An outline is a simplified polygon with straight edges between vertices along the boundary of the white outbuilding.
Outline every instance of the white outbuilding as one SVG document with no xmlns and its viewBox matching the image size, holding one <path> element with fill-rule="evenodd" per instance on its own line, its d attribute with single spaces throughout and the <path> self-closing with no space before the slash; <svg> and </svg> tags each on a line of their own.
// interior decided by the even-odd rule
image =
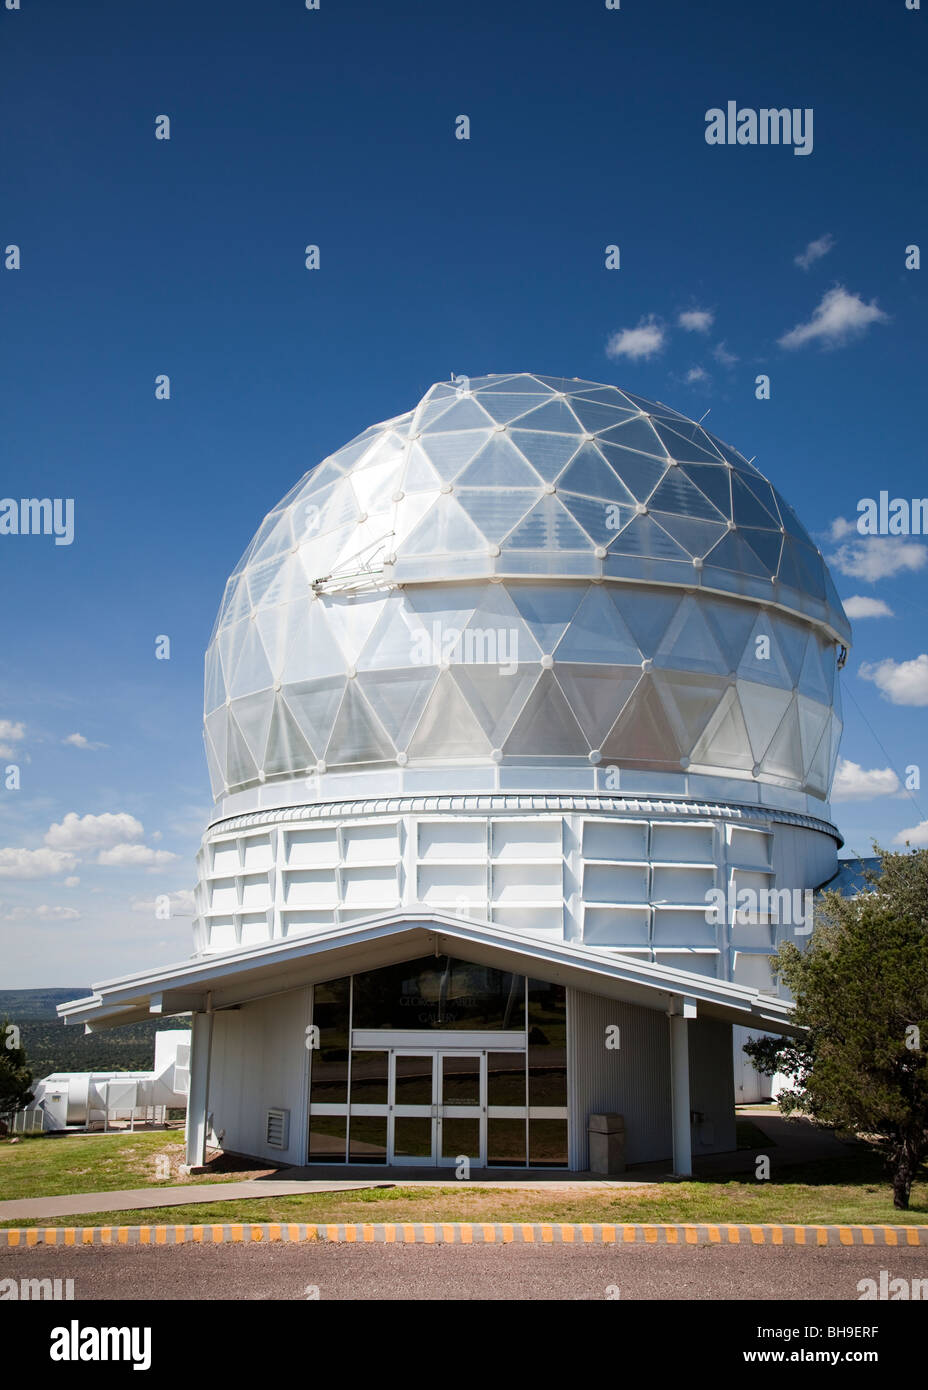
<svg viewBox="0 0 928 1390">
<path fill-rule="evenodd" d="M 205 741 L 217 809 L 200 848 L 194 954 L 188 962 L 107 983 L 60 1009 L 66 1020 L 103 1028 L 161 1013 L 193 1012 L 187 1161 L 201 1163 L 210 1137 L 231 1151 L 290 1164 L 588 1168 L 591 1132 L 623 1135 L 627 1163 L 668 1158 L 685 1175 L 694 1155 L 734 1148 L 734 1055 L 747 1031 L 787 1031 L 792 1008 L 771 977 L 769 958 L 781 939 L 808 939 L 805 894 L 835 874 L 840 840 L 827 803 L 841 732 L 839 677 L 851 631 L 821 554 L 776 488 L 738 452 L 673 409 L 602 384 L 519 373 L 438 383 L 407 413 L 371 427 L 310 471 L 266 517 L 228 582 L 206 657 Z M 595 1139 L 595 1155 L 623 1147 Z"/>
</svg>

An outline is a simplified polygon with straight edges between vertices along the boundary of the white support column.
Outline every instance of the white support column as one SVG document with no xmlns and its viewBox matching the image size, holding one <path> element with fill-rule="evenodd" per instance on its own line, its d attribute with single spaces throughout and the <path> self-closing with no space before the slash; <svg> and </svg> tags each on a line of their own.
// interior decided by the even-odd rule
<svg viewBox="0 0 928 1390">
<path fill-rule="evenodd" d="M 689 1047 L 688 1028 L 689 1020 L 696 1017 L 696 1002 L 686 995 L 674 999 L 669 1015 L 670 1038 L 673 1169 L 676 1176 L 687 1177 L 692 1175 L 691 1115 L 689 1073 Z"/>
<path fill-rule="evenodd" d="M 213 1020 L 213 1012 L 193 1012 L 192 1020 L 190 1066 L 186 1121 L 186 1163 L 188 1167 L 204 1165 L 205 1160 L 207 1132 L 209 1077 Z"/>
</svg>

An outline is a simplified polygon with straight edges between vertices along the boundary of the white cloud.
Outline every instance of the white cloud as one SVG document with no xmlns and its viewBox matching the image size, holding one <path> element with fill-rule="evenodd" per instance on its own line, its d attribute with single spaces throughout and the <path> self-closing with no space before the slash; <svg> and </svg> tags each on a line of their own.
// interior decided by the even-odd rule
<svg viewBox="0 0 928 1390">
<path fill-rule="evenodd" d="M 713 350 L 713 355 L 718 362 L 725 366 L 731 366 L 738 362 L 738 356 L 727 350 L 724 340 L 715 346 Z"/>
<path fill-rule="evenodd" d="M 928 559 L 928 548 L 914 541 L 889 536 L 883 537 L 872 536 L 844 544 L 827 557 L 828 563 L 846 575 L 872 582 L 892 576 L 902 571 L 916 571 L 922 569 Z"/>
<path fill-rule="evenodd" d="M 69 876 L 64 881 L 64 886 L 70 888 L 78 887 L 81 881 L 79 876 Z"/>
<path fill-rule="evenodd" d="M 0 849 L 0 878 L 21 879 L 36 879 L 48 877 L 63 873 L 69 873 L 76 867 L 77 861 L 73 854 L 50 848 L 41 848 L 33 850 L 18 848 Z"/>
<path fill-rule="evenodd" d="M 95 862 L 100 866 L 113 867 L 159 867 L 173 860 L 178 856 L 169 851 L 152 849 L 146 845 L 122 843 L 100 851 Z"/>
<path fill-rule="evenodd" d="M 865 800 L 880 796 L 892 795 L 899 791 L 900 785 L 897 775 L 891 768 L 875 769 L 865 769 L 853 762 L 843 758 L 838 759 L 831 800 L 841 802 Z"/>
<path fill-rule="evenodd" d="M 129 813 L 104 813 L 98 816 L 87 814 L 82 817 L 73 811 L 66 814 L 62 822 L 51 826 L 45 836 L 45 844 L 53 848 L 78 852 L 105 849 L 131 841 L 138 840 L 143 834 L 143 825 Z"/>
<path fill-rule="evenodd" d="M 17 722 L 5 719 L 0 719 L 0 757 L 12 757 L 14 753 L 13 744 L 21 741 L 25 736 L 25 725 L 21 722 Z"/>
<path fill-rule="evenodd" d="M 193 917 L 196 911 L 193 892 L 189 890 L 180 890 L 165 895 L 169 902 L 169 912 L 171 918 L 182 918 Z M 156 900 L 134 899 L 131 904 L 131 910 L 151 916 L 155 916 L 156 908 Z"/>
<path fill-rule="evenodd" d="M 686 331 L 705 333 L 710 329 L 714 322 L 714 312 L 706 310 L 693 309 L 681 312 L 678 317 L 678 325 Z"/>
<path fill-rule="evenodd" d="M 928 820 L 924 820 L 917 825 L 900 831 L 894 838 L 894 843 L 903 847 L 907 843 L 914 848 L 923 848 L 928 847 Z"/>
<path fill-rule="evenodd" d="M 607 355 L 611 358 L 625 357 L 634 360 L 651 358 L 664 348 L 666 340 L 665 330 L 653 314 L 645 318 L 641 319 L 637 327 L 624 329 L 616 332 L 609 338 L 606 348 Z"/>
<path fill-rule="evenodd" d="M 921 707 L 928 706 L 928 654 L 923 653 L 911 660 L 898 663 L 891 658 L 875 663 L 863 663 L 859 669 L 859 675 L 864 679 L 873 682 L 890 702 L 897 705 Z"/>
<path fill-rule="evenodd" d="M 848 535 L 852 533 L 857 533 L 856 523 L 845 518 L 841 517 L 837 517 L 831 523 L 826 534 L 827 538 L 832 541 L 838 541 L 843 539 Z"/>
<path fill-rule="evenodd" d="M 105 747 L 105 744 L 88 740 L 84 735 L 78 732 L 74 732 L 63 739 L 63 743 L 82 749 L 98 750 Z"/>
<path fill-rule="evenodd" d="M 840 346 L 864 333 L 873 323 L 888 321 L 888 315 L 873 302 L 868 305 L 857 295 L 849 293 L 843 286 L 838 285 L 826 292 L 809 321 L 797 325 L 778 339 L 780 346 L 791 349 L 817 341 L 828 347 Z"/>
<path fill-rule="evenodd" d="M 861 619 L 875 617 L 894 617 L 894 612 L 882 599 L 856 595 L 842 600 L 845 612 L 850 619 Z"/>
<path fill-rule="evenodd" d="M 811 265 L 828 254 L 835 244 L 835 239 L 832 234 L 826 233 L 821 237 L 809 242 L 803 251 L 794 256 L 794 263 L 804 270 L 808 270 Z"/>
<path fill-rule="evenodd" d="M 0 920 L 7 921 L 26 921 L 30 920 L 49 921 L 71 921 L 80 919 L 81 915 L 76 909 L 60 906 L 43 904 L 35 907 L 18 906 L 7 912 L 0 912 Z"/>
<path fill-rule="evenodd" d="M 685 379 L 686 383 L 691 384 L 709 381 L 709 375 L 702 366 L 697 366 L 690 369 L 687 373 Z"/>
</svg>

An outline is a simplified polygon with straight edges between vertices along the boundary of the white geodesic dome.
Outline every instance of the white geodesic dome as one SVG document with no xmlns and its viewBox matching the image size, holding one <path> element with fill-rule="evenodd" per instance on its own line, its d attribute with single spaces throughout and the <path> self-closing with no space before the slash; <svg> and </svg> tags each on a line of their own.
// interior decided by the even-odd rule
<svg viewBox="0 0 928 1390">
<path fill-rule="evenodd" d="M 851 632 L 822 556 L 781 494 L 741 454 L 671 408 L 597 383 L 521 374 L 436 384 L 409 413 L 371 427 L 310 471 L 268 515 L 229 580 L 206 657 L 206 746 L 215 795 L 330 771 L 493 764 L 565 767 L 607 765 L 749 779 L 826 798 L 841 736 L 835 657 Z"/>
</svg>

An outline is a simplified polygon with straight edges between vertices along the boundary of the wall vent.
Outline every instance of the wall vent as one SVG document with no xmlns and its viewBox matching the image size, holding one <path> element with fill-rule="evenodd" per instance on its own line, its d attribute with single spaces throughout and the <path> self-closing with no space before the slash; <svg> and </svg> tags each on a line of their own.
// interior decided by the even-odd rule
<svg viewBox="0 0 928 1390">
<path fill-rule="evenodd" d="M 289 1110 L 278 1108 L 272 1108 L 267 1111 L 266 1122 L 266 1144 L 270 1147 L 282 1150 L 288 1148 L 289 1136 L 289 1124 L 290 1114 Z"/>
</svg>

